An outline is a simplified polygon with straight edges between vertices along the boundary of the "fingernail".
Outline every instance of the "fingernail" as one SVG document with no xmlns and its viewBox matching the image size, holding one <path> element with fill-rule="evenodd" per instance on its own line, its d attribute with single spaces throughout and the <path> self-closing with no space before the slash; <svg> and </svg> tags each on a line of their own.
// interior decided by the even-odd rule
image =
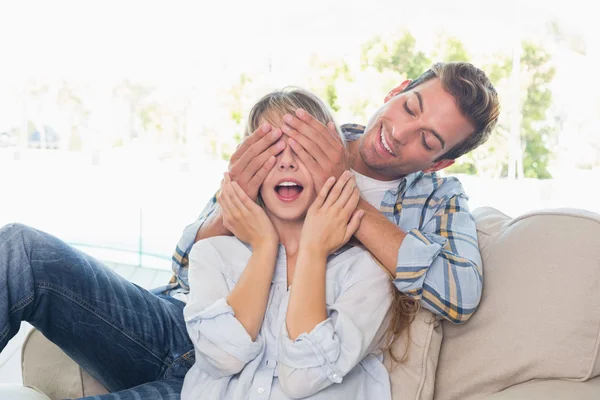
<svg viewBox="0 0 600 400">
<path fill-rule="evenodd" d="M 282 128 L 284 131 L 288 132 L 290 131 L 290 127 L 289 126 L 284 124 Z"/>
<path fill-rule="evenodd" d="M 288 138 L 288 142 L 292 147 L 296 146 L 296 144 L 295 139 L 294 141 L 291 137 L 289 140 Z"/>
<path fill-rule="evenodd" d="M 296 114 L 299 117 L 303 117 L 305 114 L 306 113 L 305 110 L 301 109 L 297 109 Z"/>
<path fill-rule="evenodd" d="M 270 129 L 271 128 L 269 124 L 268 123 L 264 123 L 262 126 L 262 128 L 263 132 L 267 133 Z"/>
<path fill-rule="evenodd" d="M 274 138 L 277 138 L 281 136 L 281 131 L 280 129 L 276 129 L 272 134 L 273 139 Z"/>
<path fill-rule="evenodd" d="M 293 117 L 291 115 L 287 114 L 283 117 L 283 118 L 285 122 L 288 122 L 289 123 L 293 121 Z"/>
</svg>

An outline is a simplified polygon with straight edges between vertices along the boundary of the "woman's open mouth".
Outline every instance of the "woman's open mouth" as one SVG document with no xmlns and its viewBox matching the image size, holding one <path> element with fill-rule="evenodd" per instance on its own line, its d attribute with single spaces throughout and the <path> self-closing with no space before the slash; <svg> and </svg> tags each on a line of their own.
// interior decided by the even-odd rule
<svg viewBox="0 0 600 400">
<path fill-rule="evenodd" d="M 287 202 L 291 202 L 297 199 L 301 194 L 303 190 L 303 186 L 297 181 L 293 179 L 287 179 L 282 181 L 277 184 L 274 189 L 278 198 L 282 201 Z"/>
</svg>

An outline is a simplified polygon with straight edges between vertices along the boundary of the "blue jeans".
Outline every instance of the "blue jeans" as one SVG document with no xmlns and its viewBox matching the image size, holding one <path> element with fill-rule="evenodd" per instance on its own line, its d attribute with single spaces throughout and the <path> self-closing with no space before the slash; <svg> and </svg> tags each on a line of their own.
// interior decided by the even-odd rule
<svg viewBox="0 0 600 400">
<path fill-rule="evenodd" d="M 11 224 L 0 229 L 0 352 L 17 332 L 21 321 L 28 321 L 113 393 L 89 398 L 106 400 L 153 399 L 179 400 L 184 377 L 194 362 L 194 349 L 187 333 L 183 316 L 184 303 L 169 297 L 156 295 L 128 281 L 98 261 L 48 234 L 20 224 Z"/>
</svg>

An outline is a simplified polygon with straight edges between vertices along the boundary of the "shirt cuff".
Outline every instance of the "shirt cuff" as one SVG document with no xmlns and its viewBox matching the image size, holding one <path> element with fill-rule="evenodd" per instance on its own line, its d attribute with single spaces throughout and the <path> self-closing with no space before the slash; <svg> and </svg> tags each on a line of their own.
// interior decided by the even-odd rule
<svg viewBox="0 0 600 400">
<path fill-rule="evenodd" d="M 289 336 L 286 323 L 283 325 L 278 346 L 279 362 L 288 367 L 296 369 L 322 368 L 325 375 L 334 383 L 340 383 L 342 380 L 342 374 L 335 364 L 340 354 L 341 349 L 339 339 L 335 333 L 333 323 L 329 317 L 327 319 L 316 325 L 310 333 L 303 333 L 298 336 L 296 340 L 292 340 Z"/>
<path fill-rule="evenodd" d="M 418 230 L 414 229 L 407 233 L 398 251 L 398 260 L 396 268 L 396 275 L 394 281 L 397 288 L 402 292 L 409 292 L 421 289 L 425 278 L 426 272 L 433 263 L 447 241 L 445 237 L 437 236 L 433 237 L 429 235 L 426 236 Z"/>
<path fill-rule="evenodd" d="M 198 331 L 200 339 L 203 337 L 219 348 L 241 361 L 247 363 L 255 358 L 260 352 L 262 348 L 262 340 L 253 341 L 243 326 L 235 316 L 234 311 L 227 302 L 225 298 L 221 298 L 211 305 L 200 312 L 195 316 L 191 318 L 187 322 L 189 329 L 187 330 Z"/>
</svg>

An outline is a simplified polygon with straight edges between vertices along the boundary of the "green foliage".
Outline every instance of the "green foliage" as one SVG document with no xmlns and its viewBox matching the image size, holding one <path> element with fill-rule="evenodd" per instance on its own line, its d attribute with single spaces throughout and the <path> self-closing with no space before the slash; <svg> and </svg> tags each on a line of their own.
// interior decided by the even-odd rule
<svg viewBox="0 0 600 400">
<path fill-rule="evenodd" d="M 406 31 L 399 34 L 399 37 L 390 43 L 378 36 L 372 39 L 365 44 L 362 49 L 361 63 L 363 68 L 373 67 L 379 72 L 386 70 L 390 70 L 395 72 L 408 78 L 414 79 L 426 70 L 431 64 L 431 60 L 424 52 L 416 50 L 416 40 L 412 34 Z"/>
<path fill-rule="evenodd" d="M 318 56 L 313 56 L 310 61 L 310 66 L 316 73 L 316 77 L 311 84 L 311 90 L 324 99 L 333 112 L 337 112 L 342 108 L 339 104 L 338 86 L 341 80 L 351 82 L 353 77 L 348 64 L 344 60 L 319 58 Z"/>
<path fill-rule="evenodd" d="M 445 40 L 441 38 L 438 44 L 438 48 L 434 51 L 435 59 L 439 61 L 451 62 L 460 61 L 469 61 L 471 57 L 463 43 L 459 40 L 455 38 L 449 38 Z M 426 70 L 422 70 L 423 73 Z"/>
<path fill-rule="evenodd" d="M 231 97 L 232 101 L 230 106 L 231 118 L 237 125 L 240 125 L 244 119 L 245 114 L 244 103 L 244 98 L 247 87 L 253 82 L 250 76 L 244 73 L 242 73 L 239 78 L 238 82 L 232 86 L 228 93 Z"/>
</svg>

